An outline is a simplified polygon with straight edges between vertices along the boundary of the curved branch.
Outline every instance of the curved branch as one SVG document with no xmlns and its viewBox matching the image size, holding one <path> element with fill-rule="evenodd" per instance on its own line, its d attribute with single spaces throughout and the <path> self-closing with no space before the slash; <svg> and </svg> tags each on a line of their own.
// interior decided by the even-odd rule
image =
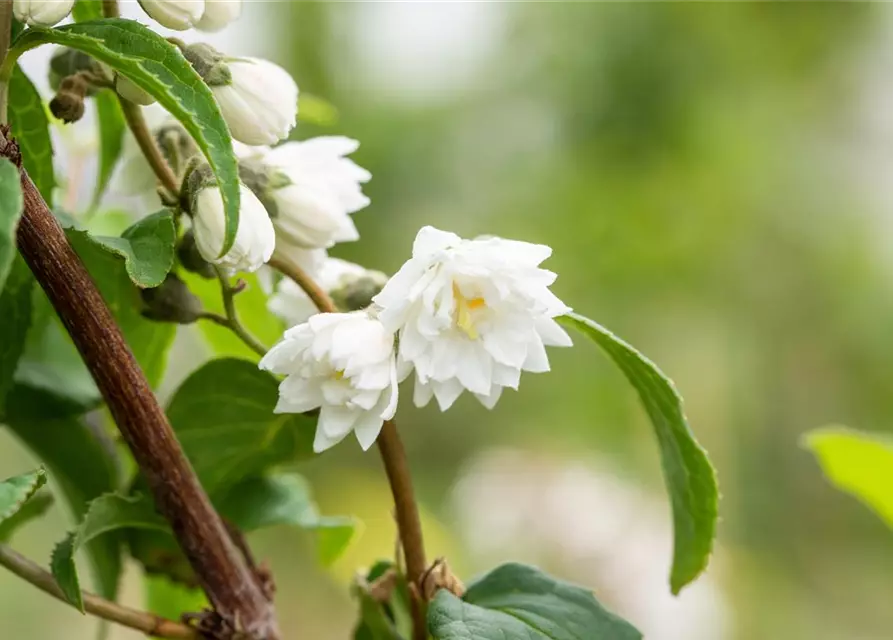
<svg viewBox="0 0 893 640">
<path fill-rule="evenodd" d="M 83 595 L 84 608 L 87 613 L 155 637 L 183 640 L 200 640 L 202 636 L 192 627 L 146 612 L 120 605 L 85 591 Z M 0 545 L 0 565 L 47 594 L 67 604 L 65 597 L 52 575 L 30 560 L 22 556 L 6 545 Z"/>
<path fill-rule="evenodd" d="M 300 267 L 295 263 L 279 258 L 274 255 L 267 263 L 270 267 L 278 271 L 295 282 L 307 295 L 320 312 L 331 313 L 337 312 L 337 308 L 328 293 L 323 289 Z"/>
</svg>

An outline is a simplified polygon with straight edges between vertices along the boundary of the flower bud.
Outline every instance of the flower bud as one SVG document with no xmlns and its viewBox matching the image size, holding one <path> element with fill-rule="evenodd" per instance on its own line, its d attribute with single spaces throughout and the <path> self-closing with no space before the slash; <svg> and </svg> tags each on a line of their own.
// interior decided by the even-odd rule
<svg viewBox="0 0 893 640">
<path fill-rule="evenodd" d="M 63 79 L 56 95 L 49 104 L 50 110 L 53 115 L 67 124 L 80 120 L 84 113 L 84 100 L 89 88 L 89 83 L 78 74 Z"/>
<path fill-rule="evenodd" d="M 144 106 L 152 105 L 155 101 L 155 98 L 145 91 L 136 85 L 126 77 L 116 74 L 115 79 L 115 89 L 119 96 L 133 103 Z"/>
<path fill-rule="evenodd" d="M 177 255 L 180 263 L 183 268 L 190 272 L 195 273 L 206 279 L 211 279 L 216 277 L 215 269 L 210 263 L 203 258 L 197 246 L 193 230 L 189 229 L 184 235 L 177 247 Z"/>
<path fill-rule="evenodd" d="M 83 71 L 93 73 L 102 73 L 101 65 L 89 55 L 80 51 L 64 47 L 59 47 L 50 59 L 48 78 L 50 87 L 54 92 L 59 90 L 62 82 L 66 78 Z M 90 86 L 87 92 L 87 96 L 93 96 L 96 91 L 95 87 Z"/>
<path fill-rule="evenodd" d="M 190 292 L 185 283 L 174 274 L 170 273 L 159 287 L 141 290 L 141 297 L 145 306 L 142 312 L 142 316 L 155 321 L 182 324 L 191 324 L 199 318 L 203 310 L 200 300 Z"/>
<path fill-rule="evenodd" d="M 340 310 L 350 311 L 364 309 L 372 304 L 372 300 L 381 290 L 387 282 L 387 275 L 377 271 L 367 271 L 363 276 L 349 280 L 336 289 L 330 290 L 330 295 L 333 301 Z"/>
<path fill-rule="evenodd" d="M 175 30 L 187 30 L 196 24 L 202 16 L 205 6 L 205 0 L 139 0 L 139 4 L 149 16 L 163 26 Z"/>
<path fill-rule="evenodd" d="M 202 257 L 209 262 L 236 271 L 254 272 L 271 258 L 275 245 L 275 232 L 271 221 L 261 202 L 245 185 L 240 184 L 240 202 L 239 223 L 234 244 L 222 258 L 220 254 L 224 244 L 226 221 L 223 202 L 220 190 L 213 181 L 204 177 L 205 171 L 201 168 L 193 172 L 189 187 L 194 234 L 197 247 Z"/>
<path fill-rule="evenodd" d="M 234 139 L 249 145 L 266 145 L 273 144 L 287 136 L 296 123 L 298 88 L 291 76 L 282 68 L 271 62 L 256 58 L 228 58 L 205 43 L 185 47 L 184 55 L 211 89 Z"/>
<path fill-rule="evenodd" d="M 195 25 L 197 29 L 207 32 L 215 32 L 221 30 L 230 23 L 236 20 L 240 16 L 242 5 L 242 0 L 205 0 L 205 7 L 204 12 L 200 20 Z"/>
<path fill-rule="evenodd" d="M 13 13 L 16 19 L 29 25 L 48 27 L 54 26 L 71 12 L 75 0 L 13 0 Z"/>
</svg>

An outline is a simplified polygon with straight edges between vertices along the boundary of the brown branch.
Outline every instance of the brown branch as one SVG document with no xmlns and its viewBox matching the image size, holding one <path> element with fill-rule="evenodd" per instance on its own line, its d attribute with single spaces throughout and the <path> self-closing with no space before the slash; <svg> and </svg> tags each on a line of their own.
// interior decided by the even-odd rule
<svg viewBox="0 0 893 640">
<path fill-rule="evenodd" d="M 267 263 L 270 267 L 278 271 L 295 282 L 306 294 L 314 304 L 319 311 L 323 312 L 332 313 L 337 312 L 337 308 L 328 293 L 323 289 L 300 267 L 291 261 L 285 260 L 275 256 Z"/>
<path fill-rule="evenodd" d="M 180 190 L 180 183 L 162 154 L 152 134 L 147 125 L 140 106 L 133 103 L 119 96 L 119 102 L 126 122 L 140 149 L 164 188 L 176 199 Z"/>
<path fill-rule="evenodd" d="M 174 534 L 216 611 L 223 619 L 239 625 L 252 639 L 271 640 L 279 637 L 274 611 L 210 503 L 110 311 L 78 256 L 25 171 L 21 170 L 24 211 L 17 232 L 18 248 L 67 330 L 102 394 L 151 491 L 158 510 L 170 523 Z M 17 143 L 7 140 L 8 128 L 0 129 L 0 154 L 21 167 L 21 158 Z"/>
<path fill-rule="evenodd" d="M 200 640 L 201 636 L 193 627 L 149 613 L 120 605 L 85 591 L 83 595 L 84 608 L 87 613 L 155 637 L 185 640 Z M 67 603 L 66 599 L 52 575 L 30 560 L 22 556 L 6 545 L 0 545 L 0 564 L 16 575 L 54 598 Z"/>
</svg>

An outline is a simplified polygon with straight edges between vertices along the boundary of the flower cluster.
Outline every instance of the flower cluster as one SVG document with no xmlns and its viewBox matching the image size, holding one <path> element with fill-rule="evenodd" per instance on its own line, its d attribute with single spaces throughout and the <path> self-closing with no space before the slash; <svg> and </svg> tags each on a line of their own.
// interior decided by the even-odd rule
<svg viewBox="0 0 893 640">
<path fill-rule="evenodd" d="M 148 15 L 164 27 L 176 30 L 186 30 L 194 27 L 200 30 L 209 32 L 218 31 L 240 16 L 242 0 L 139 0 L 139 4 Z M 17 19 L 30 25 L 48 27 L 55 25 L 69 15 L 76 0 L 13 0 L 14 15 Z"/>
<path fill-rule="evenodd" d="M 398 384 L 415 371 L 414 404 L 424 407 L 433 397 L 445 412 L 466 389 L 489 408 L 494 407 L 505 388 L 517 389 L 522 371 L 543 372 L 550 370 L 545 346 L 570 346 L 571 340 L 554 318 L 571 311 L 548 289 L 557 276 L 539 266 L 552 252 L 545 246 L 491 237 L 468 240 L 427 226 L 418 233 L 410 260 L 387 282 L 366 310 L 317 314 L 286 332 L 284 338 L 261 360 L 260 367 L 285 376 L 276 412 L 302 412 L 321 409 L 315 448 L 319 452 L 337 443 L 353 429 L 364 449 L 370 447 L 384 422 L 395 415 Z M 289 319 L 299 319 L 306 312 L 307 301 L 288 286 L 271 299 L 271 309 Z M 349 278 L 362 267 L 341 265 L 328 268 Z"/>
</svg>

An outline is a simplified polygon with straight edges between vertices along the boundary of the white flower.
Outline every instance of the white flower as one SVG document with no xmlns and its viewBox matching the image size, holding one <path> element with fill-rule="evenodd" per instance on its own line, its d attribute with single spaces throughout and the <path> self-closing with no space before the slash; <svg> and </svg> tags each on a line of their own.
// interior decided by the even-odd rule
<svg viewBox="0 0 893 640">
<path fill-rule="evenodd" d="M 75 0 L 13 0 L 13 13 L 16 19 L 30 25 L 49 27 L 54 26 L 71 12 Z"/>
<path fill-rule="evenodd" d="M 280 385 L 276 413 L 302 413 L 320 408 L 314 447 L 315 452 L 321 452 L 336 444 L 353 431 L 363 449 L 368 449 L 378 436 L 384 420 L 392 419 L 396 411 L 398 396 L 398 377 L 393 335 L 375 318 L 364 312 L 316 314 L 307 321 L 286 331 L 283 340 L 273 347 L 260 362 L 260 368 L 288 376 Z"/>
<path fill-rule="evenodd" d="M 361 185 L 371 179 L 371 174 L 346 157 L 360 146 L 357 141 L 341 136 L 316 137 L 302 142 L 287 142 L 258 156 L 271 178 L 266 201 L 270 207 L 279 242 L 288 247 L 329 248 L 336 243 L 357 240 L 359 235 L 350 215 L 368 205 L 370 201 L 362 192 Z"/>
<path fill-rule="evenodd" d="M 296 123 L 298 88 L 291 76 L 284 69 L 269 61 L 256 58 L 227 59 L 228 79 L 221 83 L 208 81 L 234 139 L 249 145 L 272 144 L 286 137 Z"/>
<path fill-rule="evenodd" d="M 290 326 L 306 321 L 311 316 L 317 312 L 315 305 L 307 296 L 301 287 L 289 278 L 282 278 L 276 287 L 275 293 L 269 298 L 268 307 L 270 311 L 281 318 Z M 363 278 L 385 279 L 384 274 L 376 271 L 370 271 L 357 264 L 335 258 L 327 258 L 319 269 L 315 270 L 312 274 L 316 283 L 326 291 L 331 292 Z"/>
<path fill-rule="evenodd" d="M 446 410 L 466 388 L 489 408 L 493 408 L 505 386 L 517 390 L 521 371 L 542 372 L 550 370 L 544 346 L 570 346 L 570 338 L 552 318 L 570 311 L 548 288 L 555 281 L 556 275 L 537 266 L 551 254 L 550 247 L 498 238 L 464 240 L 454 234 L 425 226 L 417 235 L 413 248 L 413 256 L 373 300 L 381 307 L 380 320 L 390 331 L 399 331 L 399 355 L 416 370 L 415 403 L 422 407 L 435 395 L 441 410 Z"/>
<path fill-rule="evenodd" d="M 200 20 L 195 25 L 197 29 L 207 32 L 215 32 L 221 30 L 240 16 L 242 5 L 242 0 L 205 0 L 205 5 L 204 12 Z"/>
<path fill-rule="evenodd" d="M 202 16 L 205 8 L 205 0 L 138 0 L 143 10 L 153 19 L 163 26 L 175 30 L 187 30 L 194 26 Z"/>
<path fill-rule="evenodd" d="M 207 261 L 235 271 L 253 272 L 270 259 L 275 246 L 275 233 L 268 215 L 262 204 L 246 186 L 240 184 L 240 200 L 239 223 L 234 244 L 223 257 L 218 257 L 223 246 L 225 231 L 225 217 L 223 203 L 219 188 L 213 185 L 198 188 L 192 198 L 192 209 L 194 233 L 199 252 Z"/>
</svg>

